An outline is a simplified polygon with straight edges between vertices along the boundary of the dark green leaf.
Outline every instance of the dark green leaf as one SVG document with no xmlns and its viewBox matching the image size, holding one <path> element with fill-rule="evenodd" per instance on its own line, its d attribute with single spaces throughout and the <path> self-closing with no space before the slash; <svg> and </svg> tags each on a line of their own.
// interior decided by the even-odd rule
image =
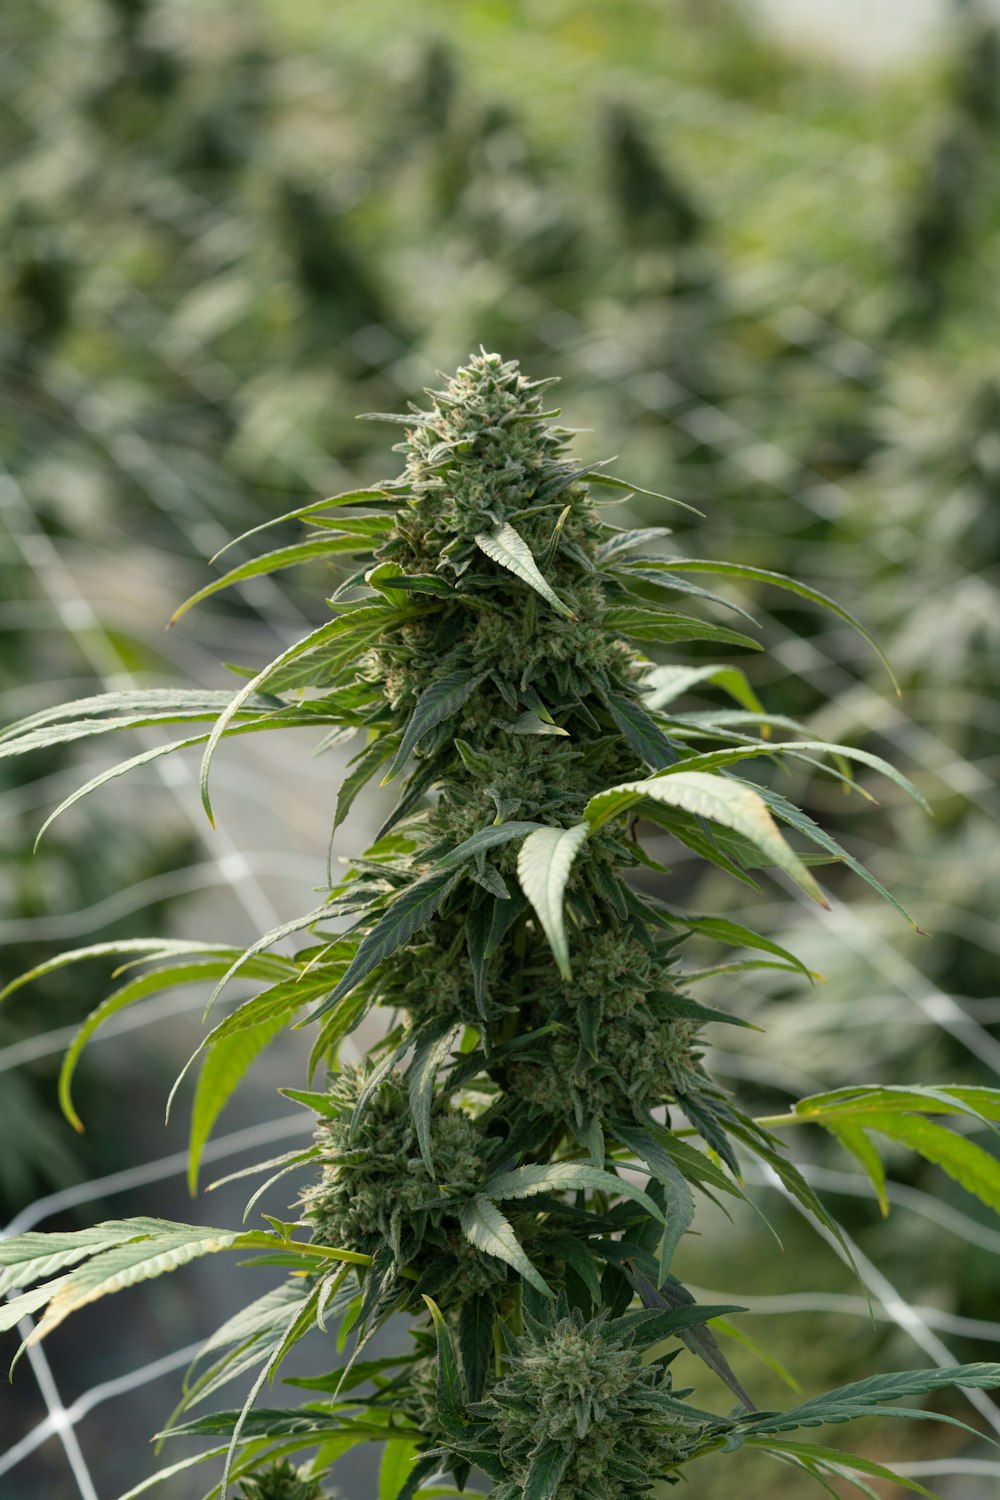
<svg viewBox="0 0 1000 1500">
<path fill-rule="evenodd" d="M 615 693 L 608 693 L 605 698 L 612 717 L 632 749 L 653 769 L 659 770 L 675 763 L 678 758 L 676 749 L 652 718 L 638 702 Z"/>
<path fill-rule="evenodd" d="M 432 1317 L 438 1354 L 437 1401 L 440 1414 L 449 1425 L 464 1425 L 464 1409 L 466 1398 L 450 1334 L 440 1309 L 432 1299 L 425 1295 L 423 1299 Z"/>
<path fill-rule="evenodd" d="M 554 1500 L 572 1453 L 571 1449 L 550 1439 L 542 1443 L 532 1459 L 522 1490 L 522 1500 Z"/>
<path fill-rule="evenodd" d="M 493 824 L 476 832 L 437 861 L 436 868 L 440 870 L 450 869 L 467 862 L 490 849 L 515 839 L 525 837 L 543 826 L 536 822 L 513 821 Z"/>
<path fill-rule="evenodd" d="M 459 1315 L 459 1345 L 469 1400 L 475 1402 L 481 1400 L 493 1358 L 493 1332 L 495 1312 L 492 1298 L 484 1294 L 475 1294 L 462 1303 Z"/>
<path fill-rule="evenodd" d="M 420 695 L 389 770 L 383 778 L 384 786 L 405 766 L 411 752 L 423 736 L 439 724 L 454 716 L 469 698 L 477 686 L 485 679 L 486 673 L 474 673 L 469 669 L 462 667 L 431 683 Z"/>
<path fill-rule="evenodd" d="M 437 1072 L 449 1054 L 458 1029 L 450 1022 L 433 1028 L 418 1040 L 407 1073 L 409 1103 L 415 1126 L 421 1155 L 429 1173 L 433 1178 L 435 1173 L 431 1140 L 431 1114 L 434 1097 L 434 1084 Z"/>
<path fill-rule="evenodd" d="M 362 941 L 350 966 L 327 1000 L 314 1011 L 309 1019 L 313 1020 L 327 1013 L 382 962 L 431 918 L 459 877 L 449 870 L 428 876 L 414 883 L 394 899 L 375 926 Z"/>
</svg>

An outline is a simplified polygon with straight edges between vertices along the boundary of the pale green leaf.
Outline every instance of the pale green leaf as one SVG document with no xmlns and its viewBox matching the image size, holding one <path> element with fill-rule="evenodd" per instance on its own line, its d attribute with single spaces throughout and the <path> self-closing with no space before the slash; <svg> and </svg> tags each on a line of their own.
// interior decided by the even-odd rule
<svg viewBox="0 0 1000 1500">
<path fill-rule="evenodd" d="M 196 1194 L 201 1157 L 218 1116 L 235 1091 L 251 1063 L 285 1028 L 287 1017 L 278 1013 L 216 1041 L 210 1048 L 199 1073 L 191 1119 L 188 1156 L 188 1186 L 192 1195 Z"/>
<path fill-rule="evenodd" d="M 137 1234 L 136 1221 L 106 1221 L 87 1229 L 75 1231 L 38 1232 L 34 1231 L 0 1240 L 0 1296 L 55 1274 L 118 1244 Z"/>
<path fill-rule="evenodd" d="M 621 784 L 592 798 L 585 809 L 584 816 L 595 830 L 612 817 L 647 799 L 677 808 L 733 829 L 751 842 L 769 862 L 782 869 L 822 906 L 827 903 L 812 876 L 780 834 L 764 801 L 749 786 L 703 772 L 668 771 L 655 778 Z"/>
<path fill-rule="evenodd" d="M 564 895 L 574 861 L 588 836 L 590 826 L 582 824 L 568 829 L 542 828 L 528 835 L 519 851 L 517 873 L 522 889 L 534 908 L 554 954 L 559 971 L 564 979 L 572 978 L 563 909 Z"/>
<path fill-rule="evenodd" d="M 663 1222 L 663 1212 L 644 1191 L 630 1181 L 586 1163 L 563 1162 L 559 1163 L 520 1166 L 492 1177 L 483 1187 L 483 1195 L 499 1200 L 521 1199 L 543 1193 L 579 1190 L 600 1191 L 615 1197 L 627 1197 L 640 1204 L 658 1221 Z"/>
<path fill-rule="evenodd" d="M 547 1298 L 554 1294 L 527 1256 L 517 1239 L 512 1226 L 495 1204 L 483 1195 L 479 1195 L 461 1207 L 459 1216 L 461 1227 L 472 1245 L 480 1251 L 503 1261 L 517 1271 L 522 1278 Z"/>
<path fill-rule="evenodd" d="M 859 1123 L 905 1145 L 925 1159 L 937 1165 L 969 1192 L 996 1212 L 1000 1212 L 1000 1161 L 974 1142 L 921 1115 L 911 1114 L 873 1115 Z"/>
<path fill-rule="evenodd" d="M 838 1141 L 862 1166 L 875 1191 L 883 1217 L 889 1213 L 885 1169 L 878 1151 L 863 1128 L 855 1124 L 823 1121 L 824 1126 Z"/>
<path fill-rule="evenodd" d="M 559 613 L 573 619 L 573 613 L 556 594 L 539 570 L 529 546 L 513 526 L 505 522 L 494 533 L 478 533 L 475 538 L 476 544 L 487 557 L 516 576 L 539 594 Z"/>
<path fill-rule="evenodd" d="M 418 1451 L 416 1444 L 410 1439 L 389 1441 L 386 1443 L 379 1469 L 378 1480 L 378 1500 L 395 1500 L 411 1474 L 414 1460 Z"/>
<path fill-rule="evenodd" d="M 696 667 L 685 667 L 670 665 L 655 666 L 646 674 L 643 684 L 643 700 L 650 709 L 659 710 L 703 681 L 719 688 L 749 711 L 763 714 L 763 706 L 753 691 L 745 674 L 739 668 L 712 664 Z"/>
</svg>

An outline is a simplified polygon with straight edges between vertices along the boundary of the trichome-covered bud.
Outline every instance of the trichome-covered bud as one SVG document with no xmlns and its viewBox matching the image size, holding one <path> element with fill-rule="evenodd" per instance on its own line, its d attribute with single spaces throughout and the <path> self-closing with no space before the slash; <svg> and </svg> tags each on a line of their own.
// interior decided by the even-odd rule
<svg viewBox="0 0 1000 1500">
<path fill-rule="evenodd" d="M 472 1415 L 489 1425 L 504 1478 L 494 1491 L 496 1500 L 519 1500 L 533 1465 L 548 1453 L 553 1468 L 562 1468 L 559 1486 L 546 1492 L 555 1500 L 629 1500 L 649 1489 L 684 1457 L 695 1429 L 677 1418 L 678 1396 L 672 1392 L 669 1372 L 661 1361 L 645 1363 L 628 1327 L 608 1319 L 605 1312 L 588 1322 L 578 1311 L 538 1325 L 530 1321 L 525 1335 L 512 1339 L 506 1371 L 485 1400 L 472 1408 Z"/>
<path fill-rule="evenodd" d="M 354 1112 L 367 1080 L 367 1069 L 349 1068 L 337 1076 L 330 1093 L 331 1103 L 341 1109 L 335 1118 L 320 1120 L 316 1134 L 320 1149 L 321 1177 L 304 1192 L 302 1202 L 316 1242 L 374 1256 L 387 1245 L 397 1267 L 435 1268 L 435 1291 L 446 1285 L 453 1292 L 467 1295 L 493 1287 L 506 1276 L 504 1264 L 475 1250 L 461 1231 L 458 1219 L 461 1204 L 473 1196 L 484 1174 L 484 1140 L 477 1123 L 462 1110 L 437 1101 L 430 1117 L 430 1147 L 434 1168 L 433 1176 L 423 1157 L 402 1074 L 391 1073 L 377 1088 L 352 1130 Z"/>
<path fill-rule="evenodd" d="M 240 1500 L 330 1500 L 330 1493 L 317 1482 L 309 1477 L 307 1466 L 296 1468 L 287 1460 L 281 1460 L 261 1470 L 257 1474 L 242 1478 Z"/>
</svg>

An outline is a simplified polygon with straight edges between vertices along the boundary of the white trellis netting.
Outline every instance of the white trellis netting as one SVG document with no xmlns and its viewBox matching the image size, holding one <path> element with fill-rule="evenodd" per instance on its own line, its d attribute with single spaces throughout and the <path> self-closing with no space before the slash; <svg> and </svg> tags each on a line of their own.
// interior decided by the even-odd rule
<svg viewBox="0 0 1000 1500">
<path fill-rule="evenodd" d="M 655 383 L 626 355 L 617 369 L 606 340 L 535 290 L 531 316 L 545 330 L 553 364 L 574 368 L 573 394 L 594 407 L 619 380 L 633 405 L 718 454 L 706 487 L 718 512 L 736 499 L 743 485 L 768 488 L 826 520 L 867 502 L 863 482 L 833 482 L 823 473 L 803 485 L 799 456 L 722 404 L 703 400 L 666 371 Z M 836 697 L 851 724 L 877 726 L 906 768 L 961 799 L 976 797 L 981 817 L 997 822 L 994 765 L 971 760 L 935 726 L 928 729 L 910 707 L 880 695 L 845 665 L 845 635 L 839 627 L 803 640 L 757 610 L 779 665 L 808 673 L 815 687 Z M 60 548 L 40 525 L 14 465 L 0 473 L 0 521 L 5 539 L 34 579 L 39 614 L 79 643 L 91 676 L 110 690 L 129 683 L 125 660 L 116 644 L 121 611 L 95 596 L 93 559 Z M 883 1024 L 940 1028 L 978 1061 L 984 1080 L 1000 1077 L 1000 1045 L 985 1028 L 993 1014 L 930 981 L 892 939 L 869 907 L 835 905 L 825 921 L 837 945 L 853 951 L 870 987 L 860 1025 L 870 1024 L 875 1001 Z M 120 1371 L 110 1344 L 105 1377 L 64 1403 L 61 1371 L 34 1345 L 20 1377 L 37 1383 L 40 1419 L 0 1453 L 0 1479 L 19 1485 L 43 1445 L 58 1444 L 65 1459 L 66 1495 L 109 1500 L 96 1454 L 88 1453 L 76 1429 L 93 1410 L 180 1369 L 197 1349 L 194 1343 L 161 1352 L 134 1370 Z M 204 863 L 125 894 L 117 909 L 135 911 L 169 893 L 208 888 L 223 893 L 253 933 L 274 926 L 279 917 L 270 890 L 283 870 L 304 884 L 322 876 L 305 874 L 306 859 L 281 846 L 250 851 L 230 830 L 207 834 L 190 769 L 173 760 L 156 764 L 157 795 L 171 800 L 205 843 Z M 181 551 L 187 458 L 137 429 L 64 353 L 47 376 L 63 413 L 176 529 Z M 90 279 L 86 294 L 108 318 L 130 326 L 163 363 L 211 401 L 242 389 L 252 371 L 231 366 L 193 333 L 180 338 L 169 311 L 114 266 Z M 924 1358 L 944 1366 L 957 1361 L 942 1339 L 959 1336 L 1000 1343 L 1000 1324 L 908 1302 L 885 1274 L 854 1247 L 877 1317 L 903 1331 Z M 44 1226 L 52 1216 L 184 1174 L 184 1155 L 175 1154 L 38 1199 L 5 1227 L 8 1234 Z M 725 133 L 768 129 L 767 113 L 696 89 L 672 92 L 666 114 L 674 124 Z M 1000 1249 L 1000 1233 L 918 1190 L 899 1183 L 889 1188 L 896 1213 L 929 1220 L 957 1241 Z M 328 491 L 352 480 L 307 433 L 291 434 L 281 458 L 311 492 Z M 818 1291 L 745 1298 L 751 1318 L 831 1309 L 852 1317 L 868 1310 L 864 1299 Z M 218 1137 L 205 1159 L 224 1161 L 307 1128 L 297 1113 Z M 64 914 L 59 929 L 46 917 L 9 923 L 5 941 L 36 935 L 57 944 L 84 938 L 95 922 L 114 915 L 107 902 L 100 910 Z M 716 1071 L 808 1090 L 817 1082 L 790 1063 L 768 1080 L 766 1056 L 718 1050 L 714 1054 Z M 885 166 L 877 147 L 845 146 L 834 132 L 815 132 L 824 163 L 848 176 L 860 169 L 876 183 Z M 182 993 L 137 1007 L 108 1026 L 106 1036 L 168 1025 L 200 1001 Z M 959 1456 L 896 1466 L 914 1478 L 997 1479 L 1000 1462 Z M 287 641 L 303 622 L 282 585 L 263 581 L 245 586 L 246 599 L 277 622 Z M 41 1028 L 0 1053 L 0 1073 L 62 1048 L 68 1034 Z M 764 322 L 794 315 L 796 308 L 733 291 L 716 313 L 720 324 L 752 315 Z M 225 205 L 207 205 L 193 192 L 159 207 L 165 216 L 200 211 L 214 234 L 237 222 Z M 870 1196 L 861 1176 L 806 1166 L 806 1175 L 831 1194 Z M 196 550 L 206 555 L 230 539 L 203 490 Z M 267 797 L 266 762 L 238 768 L 242 806 Z M 11 811 L 36 803 L 41 817 L 55 799 L 45 785 L 3 794 Z M 408 355 L 397 382 L 405 389 L 433 376 L 432 361 Z M 967 1393 L 979 1420 L 1000 1435 L 996 1408 L 983 1393 Z M 325 763 L 301 761 L 301 772 L 315 791 L 333 778 Z M 3 706 L 12 717 L 42 704 L 46 688 L 32 683 L 29 697 Z M 1000 958 L 1000 924 L 985 921 L 976 940 Z M 844 371 L 821 349 L 809 357 L 836 383 Z M 803 1024 L 813 1024 L 824 1000 L 802 999 Z M 784 170 L 789 182 L 803 171 L 801 142 Z M 37 85 L 29 65 L 21 79 L 25 95 Z M 160 624 L 140 618 L 131 629 L 147 634 Z M 824 580 L 824 559 L 817 556 L 815 578 Z M 855 1023 L 838 1009 L 837 1028 Z"/>
</svg>

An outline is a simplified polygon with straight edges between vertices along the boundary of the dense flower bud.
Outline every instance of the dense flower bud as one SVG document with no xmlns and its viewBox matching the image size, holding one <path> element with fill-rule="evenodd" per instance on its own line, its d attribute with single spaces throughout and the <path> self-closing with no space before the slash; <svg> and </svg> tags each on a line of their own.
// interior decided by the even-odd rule
<svg viewBox="0 0 1000 1500">
<path fill-rule="evenodd" d="M 505 1278 L 504 1264 L 477 1251 L 462 1234 L 457 1219 L 460 1204 L 473 1195 L 483 1174 L 484 1143 L 480 1127 L 463 1110 L 438 1105 L 431 1117 L 431 1143 L 435 1171 L 432 1177 L 423 1158 L 401 1074 L 391 1073 L 375 1091 L 353 1133 L 351 1116 L 367 1080 L 364 1068 L 347 1068 L 334 1080 L 329 1097 L 342 1111 L 336 1118 L 319 1120 L 316 1135 L 320 1149 L 321 1177 L 302 1194 L 305 1215 L 312 1225 L 314 1242 L 374 1255 L 388 1245 L 397 1268 L 434 1262 L 442 1283 L 465 1295 L 491 1288 Z"/>
<path fill-rule="evenodd" d="M 472 1413 L 489 1423 L 506 1478 L 494 1491 L 495 1500 L 519 1500 L 532 1464 L 548 1446 L 554 1465 L 563 1464 L 560 1482 L 551 1500 L 629 1500 L 647 1490 L 684 1456 L 693 1429 L 680 1424 L 670 1408 L 672 1393 L 669 1373 L 661 1362 L 645 1363 L 631 1336 L 603 1314 L 588 1322 L 576 1312 L 537 1326 L 531 1322 L 524 1336 L 513 1340 L 504 1375 Z"/>
<path fill-rule="evenodd" d="M 287 1460 L 281 1460 L 261 1470 L 257 1474 L 242 1478 L 240 1500 L 329 1500 L 330 1493 L 317 1482 L 308 1477 L 307 1467 L 297 1468 Z"/>
</svg>

